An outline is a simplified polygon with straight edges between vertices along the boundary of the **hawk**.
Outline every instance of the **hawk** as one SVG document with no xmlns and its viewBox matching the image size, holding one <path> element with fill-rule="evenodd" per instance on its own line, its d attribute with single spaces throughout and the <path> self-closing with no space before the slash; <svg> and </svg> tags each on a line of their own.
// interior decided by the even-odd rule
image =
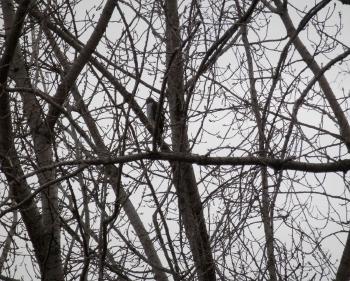
<svg viewBox="0 0 350 281">
<path fill-rule="evenodd" d="M 147 116 L 154 130 L 157 122 L 156 118 L 157 118 L 158 103 L 153 99 L 154 98 L 149 97 L 146 100 L 146 106 Z M 158 124 L 158 135 L 159 137 L 158 141 L 160 141 L 162 136 L 164 124 L 164 115 L 163 110 L 160 115 L 159 121 Z"/>
</svg>

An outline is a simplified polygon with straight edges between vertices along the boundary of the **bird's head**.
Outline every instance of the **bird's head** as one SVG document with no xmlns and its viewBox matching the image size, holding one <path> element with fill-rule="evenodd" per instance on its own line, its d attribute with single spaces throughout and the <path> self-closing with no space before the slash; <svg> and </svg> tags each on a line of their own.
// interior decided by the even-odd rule
<svg viewBox="0 0 350 281">
<path fill-rule="evenodd" d="M 151 104 L 155 103 L 154 99 L 150 97 L 149 96 L 146 100 L 146 104 Z"/>
</svg>

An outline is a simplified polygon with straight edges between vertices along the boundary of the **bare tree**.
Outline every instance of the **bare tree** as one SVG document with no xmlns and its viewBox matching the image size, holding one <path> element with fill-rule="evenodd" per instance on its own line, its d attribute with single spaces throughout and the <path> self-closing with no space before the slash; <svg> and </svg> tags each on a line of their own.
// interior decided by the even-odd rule
<svg viewBox="0 0 350 281">
<path fill-rule="evenodd" d="M 0 280 L 40 279 L 45 280 L 201 280 L 350 280 L 350 241 L 348 211 L 350 196 L 348 171 L 350 167 L 349 82 L 349 20 L 342 16 L 350 10 L 345 1 L 295 1 L 275 0 L 185 1 L 167 0 L 145 1 L 114 0 L 102 1 L 51 1 L 1 0 L 0 120 L 1 199 Z M 147 120 L 145 100 L 150 97 L 157 101 L 155 119 Z"/>
</svg>

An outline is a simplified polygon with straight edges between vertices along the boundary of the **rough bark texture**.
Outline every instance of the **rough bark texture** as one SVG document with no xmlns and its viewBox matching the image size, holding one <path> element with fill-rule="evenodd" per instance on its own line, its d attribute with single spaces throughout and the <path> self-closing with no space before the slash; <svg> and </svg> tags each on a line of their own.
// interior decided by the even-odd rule
<svg viewBox="0 0 350 281">
<path fill-rule="evenodd" d="M 42 280 L 63 280 L 63 273 L 60 249 L 60 231 L 58 205 L 58 184 L 50 184 L 49 187 L 44 189 L 41 194 L 43 215 L 38 219 L 38 214 L 31 214 L 28 218 L 27 228 L 37 254 L 37 258 L 41 270 Z M 33 139 L 36 159 L 39 167 L 50 165 L 53 163 L 53 153 L 51 145 L 52 141 L 54 125 L 58 118 L 60 112 L 57 107 L 51 105 L 48 117 L 47 122 L 43 122 L 41 109 L 35 97 L 29 93 L 22 94 L 24 112 L 26 115 Z M 61 105 L 64 101 L 72 84 L 85 64 L 101 38 L 113 12 L 114 5 L 113 1 L 108 1 L 105 7 L 96 29 L 82 53 L 77 59 L 75 63 L 61 83 L 59 88 L 55 97 L 55 101 Z M 14 55 L 13 65 L 15 65 L 11 74 L 18 87 L 31 89 L 33 88 L 28 77 L 25 66 L 18 47 L 9 41 Z M 2 120 L 3 124 L 2 128 L 4 131 L 1 135 L 9 137 L 2 145 L 2 150 L 10 150 L 13 145 L 13 141 L 9 107 L 7 93 L 1 94 L 1 112 L 8 117 Z M 13 187 L 13 193 L 18 203 L 30 195 L 29 190 L 17 191 L 21 189 L 14 183 L 13 175 L 17 175 L 21 170 L 18 160 L 14 161 L 17 155 L 13 155 L 9 163 L 17 163 L 16 172 L 12 172 L 10 179 L 7 175 L 10 171 L 6 172 L 7 167 L 12 165 L 4 165 L 5 174 L 9 182 Z M 11 1 L 3 0 L 2 5 L 4 16 L 4 21 L 7 33 L 10 34 L 12 26 L 19 26 L 17 22 L 13 20 L 13 6 Z M 38 174 L 40 184 L 45 185 L 55 179 L 55 169 L 50 169 Z M 33 200 L 29 200 L 24 206 L 31 204 L 34 206 Z M 24 219 L 27 215 L 27 211 L 21 213 Z M 4 58 L 8 61 L 7 54 L 6 52 Z M 28 6 L 30 1 L 24 1 Z M 32 235 L 30 229 L 34 227 Z M 33 219 L 38 220 L 35 224 Z M 36 226 L 39 222 L 41 227 Z M 7 162 L 6 158 L 3 163 Z"/>
<path fill-rule="evenodd" d="M 32 241 L 34 248 L 39 248 L 37 258 L 39 263 L 43 280 L 63 280 L 63 274 L 60 247 L 60 228 L 58 218 L 58 188 L 57 184 L 52 184 L 42 192 L 42 215 L 39 220 L 38 214 L 34 217 L 40 221 L 37 223 L 42 223 L 42 227 L 35 231 L 40 231 L 40 235 L 33 237 Z M 41 133 L 45 130 L 45 126 L 41 118 L 42 117 L 40 107 L 35 97 L 29 93 L 22 94 L 24 112 L 26 115 L 33 139 L 36 159 L 39 167 L 52 164 L 53 155 L 51 147 L 45 135 Z M 10 75 L 18 87 L 22 87 L 30 89 L 32 88 L 20 50 L 19 46 L 13 47 L 14 53 Z M 3 0 L 2 5 L 4 17 L 4 22 L 7 33 L 11 32 L 13 22 L 13 6 L 10 0 Z M 42 186 L 55 179 L 55 170 L 51 169 L 39 174 L 39 182 Z M 32 221 L 26 224 L 27 229 L 32 227 Z M 21 212 L 22 216 L 26 215 L 25 212 Z"/>
<path fill-rule="evenodd" d="M 192 252 L 199 280 L 216 280 L 215 268 L 210 246 L 209 238 L 205 222 L 202 206 L 194 173 L 193 168 L 189 163 L 177 162 L 175 165 L 174 177 L 173 181 L 177 192 L 180 215 L 181 215 Z M 173 148 L 174 152 L 187 151 L 189 146 L 188 143 L 186 126 L 185 121 L 186 112 L 184 112 L 184 83 L 183 64 L 180 35 L 178 9 L 176 0 L 166 0 L 166 44 L 167 52 L 168 82 L 167 97 L 169 101 Z"/>
</svg>

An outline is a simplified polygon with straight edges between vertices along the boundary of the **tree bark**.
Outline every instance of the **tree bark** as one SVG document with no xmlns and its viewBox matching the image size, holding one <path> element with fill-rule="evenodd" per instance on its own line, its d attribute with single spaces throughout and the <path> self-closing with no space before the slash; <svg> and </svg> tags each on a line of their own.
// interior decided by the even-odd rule
<svg viewBox="0 0 350 281">
<path fill-rule="evenodd" d="M 288 13 L 287 8 L 283 6 L 282 2 L 279 0 L 274 0 L 274 4 L 275 3 L 279 12 L 279 14 L 286 29 L 289 37 L 295 37 L 293 43 L 296 49 L 304 61 L 308 66 L 316 77 L 321 71 L 321 69 L 316 61 L 301 40 L 296 34 L 297 31 Z M 335 117 L 338 122 L 340 133 L 347 148 L 348 152 L 350 152 L 350 126 L 344 112 L 339 104 L 335 94 L 329 84 L 329 83 L 324 75 L 321 75 L 318 81 L 321 88 L 332 110 Z M 336 276 L 336 281 L 341 281 L 350 280 L 350 232 L 349 232 L 345 247 L 342 256 L 338 269 Z"/>
<path fill-rule="evenodd" d="M 147 231 L 145 228 L 132 203 L 129 199 L 128 195 L 122 186 L 119 186 L 117 178 L 118 170 L 114 165 L 105 165 L 105 170 L 113 189 L 119 191 L 119 196 L 118 200 L 126 213 L 144 249 L 146 255 L 154 273 L 155 280 L 160 281 L 166 281 L 168 280 L 160 260 Z M 96 154 L 100 157 L 104 157 L 109 154 L 108 149 L 104 142 L 90 113 L 77 89 L 73 87 L 72 91 L 73 97 L 82 116 L 89 130 L 90 134 L 96 145 Z M 49 30 L 44 27 L 44 31 L 50 42 L 58 60 L 59 60 L 65 70 L 68 70 L 69 64 L 67 59 L 58 47 Z"/>
<path fill-rule="evenodd" d="M 60 230 L 58 212 L 58 184 L 52 184 L 42 192 L 41 196 L 42 202 L 42 222 L 45 227 L 42 231 L 41 238 L 44 248 L 38 260 L 41 265 L 42 280 L 63 280 L 63 274 L 60 247 Z M 27 118 L 33 139 L 34 145 L 34 149 L 38 167 L 49 165 L 53 163 L 52 149 L 45 135 L 41 134 L 45 129 L 45 125 L 42 121 L 42 113 L 38 102 L 32 94 L 28 93 L 22 93 L 23 105 L 24 112 Z M 12 70 L 10 74 L 18 87 L 33 89 L 21 55 L 19 45 L 14 48 L 15 55 L 12 64 Z M 11 29 L 11 24 L 13 21 L 13 6 L 10 0 L 2 0 L 4 17 L 4 21 L 7 32 Z M 41 186 L 55 179 L 55 170 L 51 169 L 38 174 L 39 182 Z"/>
<path fill-rule="evenodd" d="M 173 180 L 177 193 L 180 214 L 182 218 L 187 237 L 189 241 L 193 256 L 198 278 L 199 280 L 208 281 L 216 280 L 214 263 L 210 246 L 209 237 L 207 230 L 200 197 L 192 165 L 181 162 L 176 162 L 174 171 Z M 178 9 L 176 0 L 167 0 L 165 5 L 166 13 L 166 38 L 167 60 L 167 76 L 168 82 L 167 97 L 169 102 L 172 136 L 173 151 L 178 152 L 187 152 L 189 146 L 188 142 L 184 106 L 184 71 L 182 55 Z"/>
</svg>

